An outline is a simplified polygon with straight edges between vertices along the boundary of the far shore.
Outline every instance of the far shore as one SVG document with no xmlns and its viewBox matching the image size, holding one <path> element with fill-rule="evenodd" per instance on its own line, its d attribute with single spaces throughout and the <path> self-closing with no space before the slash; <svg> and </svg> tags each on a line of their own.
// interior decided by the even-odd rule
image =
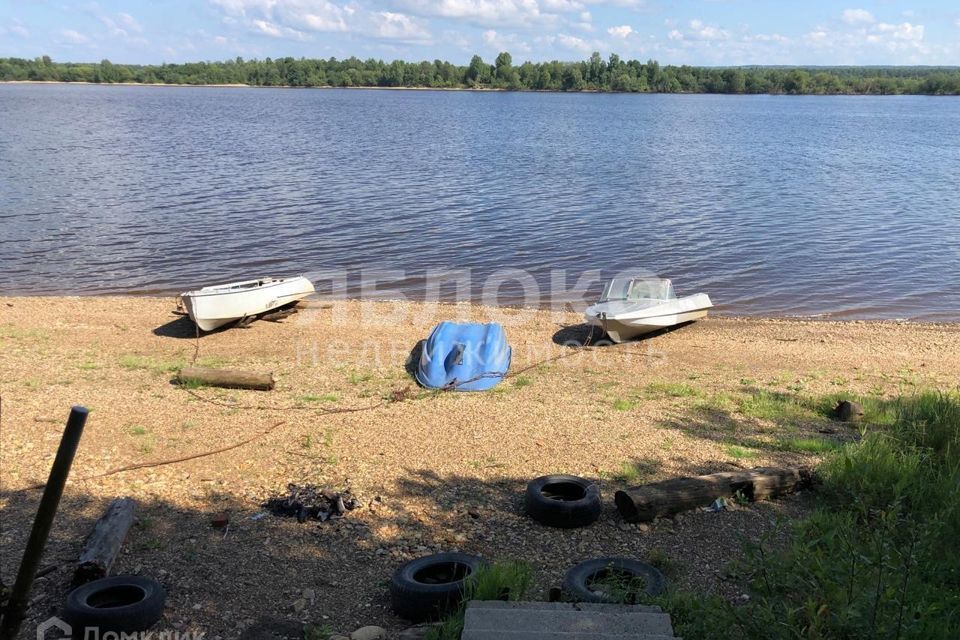
<svg viewBox="0 0 960 640">
<path fill-rule="evenodd" d="M 342 86 L 322 85 L 312 86 L 274 85 L 252 85 L 240 83 L 206 84 L 172 83 L 107 82 L 101 83 L 82 81 L 24 80 L 0 81 L 0 84 L 37 84 L 115 86 L 164 87 L 232 88 L 267 89 L 346 89 L 369 90 L 437 91 L 499 92 L 507 92 L 507 89 L 495 88 L 443 87 L 427 87 L 405 86 L 390 87 L 380 86 Z M 540 90 L 530 90 L 526 89 L 513 92 L 540 93 L 563 93 L 562 91 Z M 585 90 L 578 93 L 596 93 L 596 91 L 589 91 Z"/>
</svg>

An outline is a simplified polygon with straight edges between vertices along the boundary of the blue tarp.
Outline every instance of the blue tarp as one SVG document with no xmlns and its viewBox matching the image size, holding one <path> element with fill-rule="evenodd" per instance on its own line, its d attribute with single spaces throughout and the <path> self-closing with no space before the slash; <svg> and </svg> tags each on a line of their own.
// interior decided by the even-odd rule
<svg viewBox="0 0 960 640">
<path fill-rule="evenodd" d="M 445 321 L 436 326 L 424 343 L 416 376 L 417 381 L 426 388 L 465 391 L 483 391 L 491 388 L 501 381 L 509 368 L 511 357 L 511 349 L 507 342 L 503 327 L 496 323 L 458 323 Z"/>
</svg>

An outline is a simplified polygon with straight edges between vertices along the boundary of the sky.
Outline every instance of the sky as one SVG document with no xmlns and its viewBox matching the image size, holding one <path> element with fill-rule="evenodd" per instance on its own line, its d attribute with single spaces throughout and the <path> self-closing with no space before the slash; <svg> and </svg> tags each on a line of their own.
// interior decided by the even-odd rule
<svg viewBox="0 0 960 640">
<path fill-rule="evenodd" d="M 0 57 L 34 57 L 47 54 L 57 61 L 85 62 L 108 59 L 116 63 L 151 63 L 274 57 L 349 57 L 415 60 L 441 59 L 464 65 L 476 53 L 491 62 L 500 51 L 509 51 L 515 61 L 582 60 L 595 51 L 668 64 L 713 65 L 775 64 L 800 65 L 960 65 L 960 0 L 873 1 L 775 0 L 379 0 L 99 0 L 94 2 L 55 0 L 0 0 Z"/>
</svg>

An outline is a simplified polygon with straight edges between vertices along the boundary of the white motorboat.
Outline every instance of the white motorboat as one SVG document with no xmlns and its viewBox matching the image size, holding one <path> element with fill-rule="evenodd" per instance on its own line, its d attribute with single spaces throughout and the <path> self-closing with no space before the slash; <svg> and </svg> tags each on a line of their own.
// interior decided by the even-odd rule
<svg viewBox="0 0 960 640">
<path fill-rule="evenodd" d="M 315 292 L 314 285 L 304 276 L 284 278 L 267 278 L 210 286 L 181 294 L 180 298 L 185 309 L 192 321 L 202 330 L 211 331 L 229 323 L 252 317 L 300 300 Z"/>
<path fill-rule="evenodd" d="M 613 278 L 605 287 L 598 303 L 587 308 L 584 317 L 592 325 L 601 327 L 613 342 L 620 343 L 651 332 L 703 318 L 713 305 L 708 295 L 703 293 L 677 298 L 670 280 L 658 278 Z"/>
</svg>

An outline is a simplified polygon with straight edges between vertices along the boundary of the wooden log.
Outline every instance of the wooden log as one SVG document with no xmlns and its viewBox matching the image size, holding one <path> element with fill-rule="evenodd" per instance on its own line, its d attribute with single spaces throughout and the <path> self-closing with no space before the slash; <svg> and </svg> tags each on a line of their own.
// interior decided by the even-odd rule
<svg viewBox="0 0 960 640">
<path fill-rule="evenodd" d="M 107 576 L 120 550 L 130 528 L 134 521 L 136 503 L 130 496 L 113 500 L 102 517 L 97 521 L 86 541 L 79 557 L 79 564 L 75 571 L 73 581 L 76 586 Z"/>
<path fill-rule="evenodd" d="M 272 390 L 276 384 L 272 373 L 259 373 L 236 370 L 203 368 L 199 367 L 185 367 L 178 372 L 177 379 L 179 384 L 199 383 L 204 385 L 231 388 L 262 390 Z"/>
<path fill-rule="evenodd" d="M 812 483 L 812 472 L 806 468 L 756 468 L 747 471 L 718 473 L 704 476 L 676 478 L 626 489 L 615 493 L 615 503 L 621 515 L 627 522 L 643 522 L 695 508 L 708 506 L 719 497 L 730 498 L 738 492 L 750 501 L 763 500 L 800 489 Z"/>
</svg>

